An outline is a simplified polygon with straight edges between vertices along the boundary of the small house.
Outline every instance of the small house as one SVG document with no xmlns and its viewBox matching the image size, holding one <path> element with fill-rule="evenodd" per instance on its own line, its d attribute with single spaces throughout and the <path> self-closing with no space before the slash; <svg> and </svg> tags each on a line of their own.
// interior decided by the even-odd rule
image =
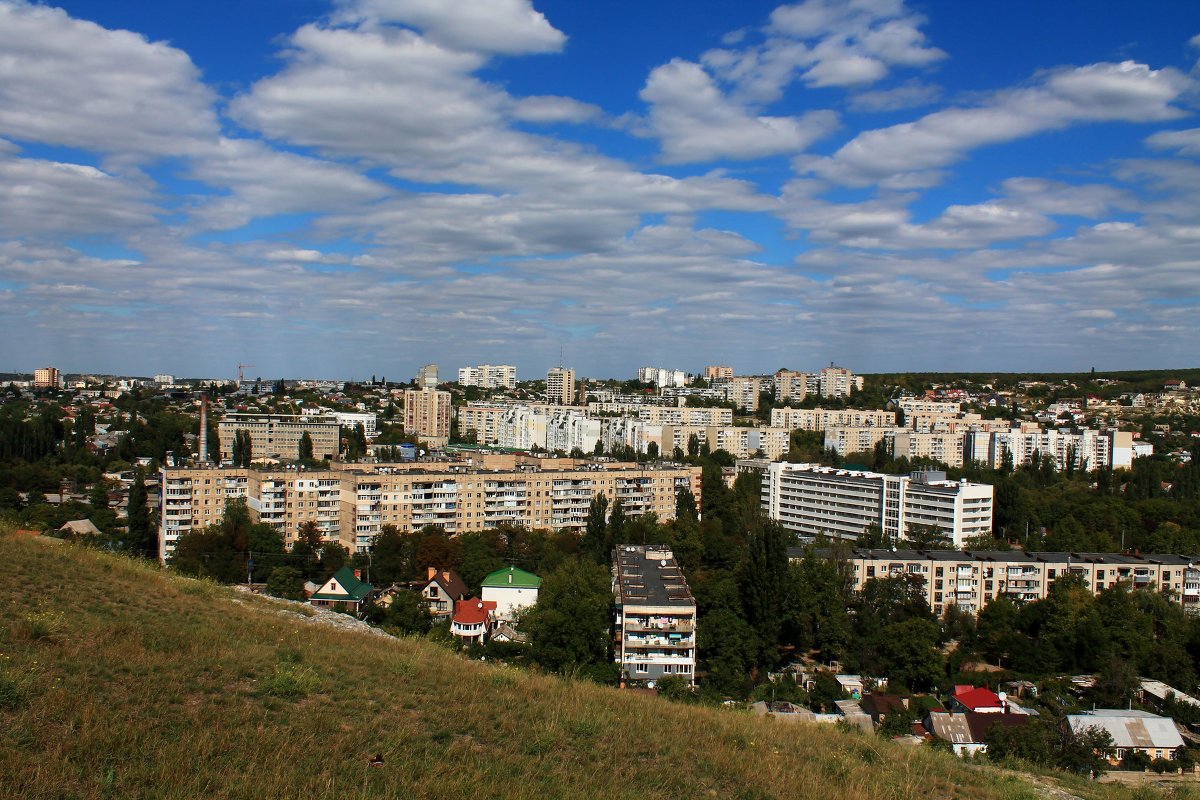
<svg viewBox="0 0 1200 800">
<path fill-rule="evenodd" d="M 510 566 L 494 572 L 485 577 L 482 583 L 481 598 L 485 601 L 493 601 L 496 605 L 495 615 L 498 620 L 512 621 L 521 610 L 536 605 L 542 578 L 514 566 Z"/>
<path fill-rule="evenodd" d="M 360 581 L 357 571 L 343 566 L 314 593 L 309 598 L 312 605 L 350 613 L 356 616 L 361 614 L 373 591 L 372 585 Z"/>
</svg>

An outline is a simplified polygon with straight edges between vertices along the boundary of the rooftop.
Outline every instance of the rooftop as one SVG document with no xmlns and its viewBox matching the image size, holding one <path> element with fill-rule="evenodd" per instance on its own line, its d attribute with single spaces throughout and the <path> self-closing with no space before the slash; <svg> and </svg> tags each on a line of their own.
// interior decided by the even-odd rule
<svg viewBox="0 0 1200 800">
<path fill-rule="evenodd" d="M 695 603 L 682 572 L 669 549 L 661 546 L 618 545 L 614 551 L 613 565 L 618 605 L 674 606 L 695 609 Z"/>
</svg>

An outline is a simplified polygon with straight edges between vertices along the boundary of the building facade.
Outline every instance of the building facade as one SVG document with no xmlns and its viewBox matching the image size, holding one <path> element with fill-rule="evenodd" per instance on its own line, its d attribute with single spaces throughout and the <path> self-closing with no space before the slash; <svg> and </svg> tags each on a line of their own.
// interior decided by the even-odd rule
<svg viewBox="0 0 1200 800">
<path fill-rule="evenodd" d="M 300 459 L 300 445 L 305 433 L 309 434 L 313 447 L 313 459 L 334 459 L 340 451 L 340 427 L 334 419 L 287 415 L 264 415 L 232 413 L 226 416 L 217 424 L 222 462 L 232 460 L 235 436 L 240 431 L 249 433 L 253 460 L 273 458 L 295 460 Z"/>
<path fill-rule="evenodd" d="M 463 387 L 474 386 L 489 389 L 505 388 L 515 389 L 517 381 L 517 374 L 515 366 L 482 364 L 477 366 L 460 368 L 458 372 L 458 384 Z"/>
<path fill-rule="evenodd" d="M 548 403 L 563 405 L 573 405 L 575 400 L 576 384 L 575 370 L 567 368 L 556 367 L 550 369 L 547 374 L 546 385 L 546 398 Z"/>
<path fill-rule="evenodd" d="M 904 476 L 834 468 L 811 464 L 771 463 L 763 480 L 762 505 L 772 519 L 779 521 L 785 528 L 806 537 L 822 536 L 854 541 L 871 525 L 878 525 L 887 541 L 900 543 L 914 534 L 918 526 L 936 529 L 953 547 L 961 547 L 968 538 L 992 533 L 993 489 L 992 485 L 947 480 L 941 472 L 917 472 Z"/>
<path fill-rule="evenodd" d="M 337 541 L 352 552 L 366 552 L 386 523 L 408 533 L 432 524 L 451 534 L 488 530 L 504 523 L 542 529 L 584 530 L 591 500 L 603 493 L 611 506 L 619 498 L 628 517 L 654 512 L 662 520 L 674 518 L 676 492 L 682 487 L 700 499 L 700 468 L 669 465 L 642 465 L 619 462 L 578 462 L 572 459 L 548 460 L 512 456 L 493 459 L 481 455 L 470 464 L 451 462 L 346 465 L 325 471 L 198 468 L 163 468 L 160 556 L 168 559 L 180 535 L 219 522 L 229 499 L 244 498 L 254 520 L 274 525 L 290 546 L 304 522 L 314 523 L 325 541 Z"/>
<path fill-rule="evenodd" d="M 56 389 L 61 387 L 62 381 L 61 375 L 58 369 L 54 367 L 35 368 L 33 382 L 34 389 Z"/>
<path fill-rule="evenodd" d="M 415 378 L 415 383 L 419 389 L 435 389 L 439 382 L 439 369 L 437 364 L 428 364 L 421 367 Z"/>
<path fill-rule="evenodd" d="M 429 388 L 415 390 L 409 389 L 404 391 L 403 425 L 406 433 L 414 434 L 433 445 L 445 445 L 449 440 L 452 396 L 449 392 Z"/>
<path fill-rule="evenodd" d="M 1168 554 L 1135 556 L 1121 554 L 1006 551 L 904 550 L 852 548 L 845 550 L 829 549 L 813 551 L 819 556 L 840 561 L 854 591 L 861 591 L 868 580 L 909 575 L 919 576 L 931 611 L 940 616 L 949 605 L 975 614 L 1001 594 L 1020 604 L 1045 599 L 1055 579 L 1070 574 L 1094 594 L 1121 582 L 1132 588 L 1160 591 L 1191 614 L 1200 613 L 1200 557 Z M 789 557 L 796 561 L 804 556 L 804 548 L 790 548 Z"/>
<path fill-rule="evenodd" d="M 690 686 L 694 683 L 696 659 L 696 626 L 697 608 L 685 578 L 671 551 L 661 545 L 618 545 L 613 554 L 613 586 L 616 606 L 615 659 L 620 668 L 622 685 L 651 685 L 662 677 L 677 676 L 684 678 Z"/>
</svg>

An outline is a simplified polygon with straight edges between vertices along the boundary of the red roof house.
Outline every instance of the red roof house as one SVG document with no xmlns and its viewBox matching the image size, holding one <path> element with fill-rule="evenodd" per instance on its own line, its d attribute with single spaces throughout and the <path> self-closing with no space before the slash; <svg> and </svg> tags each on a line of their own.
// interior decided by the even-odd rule
<svg viewBox="0 0 1200 800">
<path fill-rule="evenodd" d="M 1004 698 L 985 687 L 975 687 L 967 685 L 956 685 L 949 704 L 953 710 L 957 710 L 981 713 L 1004 713 L 1006 708 Z"/>
<path fill-rule="evenodd" d="M 494 615 L 497 605 L 496 601 L 484 601 L 476 596 L 466 600 L 461 600 L 455 603 L 455 611 L 451 625 L 451 633 L 463 639 L 465 644 L 473 642 L 482 645 L 494 622 Z"/>
</svg>

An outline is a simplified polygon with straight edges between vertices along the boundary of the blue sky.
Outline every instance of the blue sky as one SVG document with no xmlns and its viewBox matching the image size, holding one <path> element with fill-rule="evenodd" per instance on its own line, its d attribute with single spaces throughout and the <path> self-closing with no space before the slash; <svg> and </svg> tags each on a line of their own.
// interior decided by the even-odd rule
<svg viewBox="0 0 1200 800">
<path fill-rule="evenodd" d="M 421 364 L 516 363 L 521 377 L 537 377 L 562 357 L 583 375 L 625 377 L 645 364 L 690 370 L 725 362 L 741 373 L 813 368 L 833 360 L 862 372 L 908 370 L 1082 370 L 1195 366 L 1200 301 L 1200 14 L 1191 3 L 1019 2 L 1000 4 L 866 0 L 736 4 L 714 0 L 584 3 L 567 0 L 209 0 L 80 0 L 56 5 L 0 0 L 0 325 L 0 368 L 229 377 L 242 361 L 266 377 L 409 378 Z"/>
</svg>

